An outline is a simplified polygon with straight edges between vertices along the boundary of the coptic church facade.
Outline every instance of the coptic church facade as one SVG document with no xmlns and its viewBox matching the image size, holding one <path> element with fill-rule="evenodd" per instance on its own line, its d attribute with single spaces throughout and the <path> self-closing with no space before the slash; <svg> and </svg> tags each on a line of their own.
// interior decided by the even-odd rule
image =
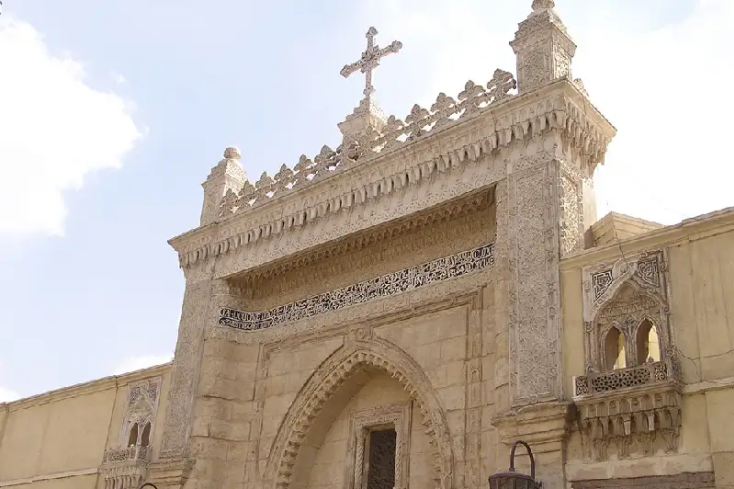
<svg viewBox="0 0 734 489">
<path fill-rule="evenodd" d="M 507 470 L 510 444 L 525 440 L 535 455 L 536 477 L 547 489 L 625 487 L 734 489 L 734 210 L 723 210 L 668 227 L 613 213 L 597 221 L 593 177 L 616 133 L 571 71 L 576 47 L 550 0 L 535 0 L 510 45 L 518 57 L 515 73 L 498 69 L 488 83 L 469 82 L 456 97 L 440 93 L 431 107 L 414 106 L 405 119 L 384 116 L 375 100 L 370 74 L 383 57 L 401 50 L 399 41 L 380 49 L 370 28 L 361 60 L 342 69 L 344 77 L 359 71 L 366 76 L 364 99 L 339 127 L 344 137 L 337 147 L 255 180 L 247 179 L 237 148 L 229 148 L 205 181 L 200 227 L 170 240 L 187 280 L 175 354 L 172 363 L 0 405 L 0 489 L 131 489 L 148 482 L 162 489 L 480 489 L 493 473 Z M 517 470 L 529 472 L 529 458 L 518 451 Z"/>
</svg>

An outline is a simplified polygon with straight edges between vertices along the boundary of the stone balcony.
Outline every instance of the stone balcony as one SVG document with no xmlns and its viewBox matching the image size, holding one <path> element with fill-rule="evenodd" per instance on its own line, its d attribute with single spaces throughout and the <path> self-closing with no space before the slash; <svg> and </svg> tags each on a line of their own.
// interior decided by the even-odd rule
<svg viewBox="0 0 734 489">
<path fill-rule="evenodd" d="M 678 364 L 672 358 L 664 361 L 646 363 L 642 365 L 600 373 L 593 373 L 589 375 L 576 377 L 574 382 L 575 388 L 575 397 L 606 393 L 638 387 L 679 382 L 680 372 Z"/>
<path fill-rule="evenodd" d="M 680 369 L 676 360 L 672 357 L 664 360 L 612 371 L 579 376 L 574 379 L 575 394 L 574 401 L 578 407 L 580 431 L 586 442 L 587 455 L 598 460 L 607 460 L 609 442 L 616 444 L 618 458 L 628 458 L 632 450 L 650 456 L 659 448 L 669 453 L 677 451 L 678 438 L 681 421 L 681 404 Z"/>
<path fill-rule="evenodd" d="M 150 447 L 135 445 L 129 447 L 118 449 L 112 449 L 105 451 L 103 459 L 103 464 L 110 464 L 130 462 L 148 462 L 150 451 Z"/>
<path fill-rule="evenodd" d="M 105 481 L 105 489 L 137 489 L 142 483 L 145 478 L 148 463 L 150 459 L 151 451 L 150 447 L 136 445 L 130 447 L 108 450 L 104 453 L 101 471 Z"/>
</svg>

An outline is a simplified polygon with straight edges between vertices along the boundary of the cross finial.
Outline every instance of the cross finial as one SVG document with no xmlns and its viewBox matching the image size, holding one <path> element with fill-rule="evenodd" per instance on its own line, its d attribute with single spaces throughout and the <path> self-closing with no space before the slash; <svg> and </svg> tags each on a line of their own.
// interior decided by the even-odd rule
<svg viewBox="0 0 734 489">
<path fill-rule="evenodd" d="M 394 41 L 386 47 L 381 49 L 375 44 L 374 39 L 378 32 L 374 27 L 370 27 L 366 34 L 367 42 L 367 49 L 363 52 L 360 60 L 354 63 L 344 66 L 340 72 L 342 76 L 347 77 L 358 70 L 365 74 L 365 84 L 363 104 L 370 102 L 371 96 L 376 90 L 372 84 L 373 70 L 379 65 L 380 59 L 392 53 L 397 53 L 402 47 L 402 43 L 398 41 Z"/>
</svg>

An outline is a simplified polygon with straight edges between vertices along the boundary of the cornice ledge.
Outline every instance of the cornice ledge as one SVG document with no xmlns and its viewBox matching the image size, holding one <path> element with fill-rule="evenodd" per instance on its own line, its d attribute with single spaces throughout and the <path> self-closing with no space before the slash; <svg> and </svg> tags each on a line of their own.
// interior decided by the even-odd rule
<svg viewBox="0 0 734 489">
<path fill-rule="evenodd" d="M 566 270 L 576 268 L 599 262 L 620 259 L 620 246 L 625 254 L 643 251 L 649 248 L 660 248 L 682 240 L 693 240 L 734 230 L 734 207 L 730 207 L 681 221 L 680 223 L 667 226 L 639 235 L 601 246 L 575 252 L 561 259 L 560 264 L 560 270 Z"/>
<path fill-rule="evenodd" d="M 50 391 L 29 397 L 6 403 L 9 410 L 13 411 L 30 407 L 41 404 L 49 403 L 120 387 L 137 381 L 160 376 L 170 369 L 172 361 L 164 364 L 132 372 L 117 376 L 110 376 Z"/>
<path fill-rule="evenodd" d="M 535 451 L 542 453 L 545 447 L 551 451 L 557 449 L 554 445 L 563 442 L 568 435 L 572 423 L 576 417 L 576 412 L 574 402 L 562 401 L 551 401 L 525 406 L 507 411 L 492 418 L 491 423 L 499 432 L 501 441 L 507 445 L 511 445 L 514 441 L 521 439 L 529 443 Z"/>
<path fill-rule="evenodd" d="M 168 459 L 163 459 L 151 462 L 147 465 L 148 473 L 147 480 L 157 484 L 164 484 L 177 487 L 182 487 L 188 478 L 195 464 L 195 460 L 184 458 L 172 458 Z"/>
</svg>

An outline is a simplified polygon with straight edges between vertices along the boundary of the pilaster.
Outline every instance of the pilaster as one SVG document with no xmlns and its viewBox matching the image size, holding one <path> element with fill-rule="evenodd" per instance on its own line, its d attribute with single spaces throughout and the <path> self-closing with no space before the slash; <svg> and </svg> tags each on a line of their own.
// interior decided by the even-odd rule
<svg viewBox="0 0 734 489">
<path fill-rule="evenodd" d="M 564 470 L 567 440 L 570 432 L 571 424 L 575 414 L 573 403 L 565 402 L 549 402 L 515 409 L 494 418 L 492 422 L 498 431 L 500 440 L 506 447 L 503 453 L 505 462 L 509 460 L 509 446 L 519 439 L 529 444 L 533 452 L 536 466 L 536 480 L 541 481 L 544 489 L 562 489 L 566 485 Z M 529 459 L 518 450 L 519 457 L 515 460 L 518 471 L 529 473 Z"/>
<path fill-rule="evenodd" d="M 561 187 L 558 161 L 553 150 L 553 143 L 550 138 L 545 141 L 552 149 L 544 149 L 544 140 L 538 139 L 528 146 L 528 153 L 512 163 L 512 170 L 508 175 L 507 213 L 508 283 L 509 383 L 511 406 L 520 406 L 558 399 L 561 394 L 561 326 L 559 268 L 562 218 L 560 204 Z"/>
<path fill-rule="evenodd" d="M 212 279 L 213 266 L 208 260 L 197 267 L 187 269 L 187 281 L 171 377 L 171 385 L 168 397 L 168 404 L 160 454 L 160 459 L 174 459 L 186 457 L 189 453 L 189 443 L 193 422 L 193 411 L 196 394 L 200 388 L 206 332 L 216 326 L 219 315 L 219 309 L 224 306 L 234 306 L 237 299 L 232 293 L 232 289 L 226 281 Z"/>
</svg>

